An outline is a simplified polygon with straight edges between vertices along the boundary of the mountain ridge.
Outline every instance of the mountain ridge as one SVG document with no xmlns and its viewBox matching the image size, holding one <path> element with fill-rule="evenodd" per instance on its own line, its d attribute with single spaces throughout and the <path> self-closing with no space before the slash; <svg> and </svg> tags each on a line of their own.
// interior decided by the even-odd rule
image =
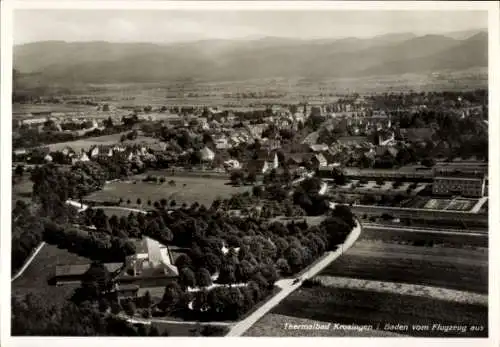
<svg viewBox="0 0 500 347">
<path fill-rule="evenodd" d="M 115 83 L 154 82 L 172 79 L 189 78 L 204 80 L 231 80 L 270 77 L 314 77 L 318 76 L 349 77 L 412 72 L 424 72 L 447 69 L 464 69 L 487 65 L 488 34 L 483 31 L 462 40 L 444 35 L 430 35 L 417 36 L 411 33 L 380 35 L 373 38 L 316 39 L 310 40 L 276 38 L 272 37 L 255 40 L 205 40 L 168 44 L 146 43 L 111 43 L 103 41 L 79 42 L 49 41 L 14 46 L 14 67 L 23 74 L 35 73 L 38 79 L 50 83 Z"/>
</svg>

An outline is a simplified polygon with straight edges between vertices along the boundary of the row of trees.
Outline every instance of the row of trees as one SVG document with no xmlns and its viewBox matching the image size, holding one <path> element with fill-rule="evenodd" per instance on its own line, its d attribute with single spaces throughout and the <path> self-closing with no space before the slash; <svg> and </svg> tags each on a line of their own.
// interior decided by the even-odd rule
<svg viewBox="0 0 500 347">
<path fill-rule="evenodd" d="M 61 248 L 67 249 L 71 252 L 90 259 L 106 262 L 119 262 L 124 261 L 126 256 L 131 255 L 135 253 L 135 248 L 132 242 L 125 238 L 111 235 L 97 231 L 85 231 L 80 228 L 63 225 L 59 225 L 49 221 L 45 223 L 43 237 L 46 242 L 50 244 L 56 245 Z"/>
<path fill-rule="evenodd" d="M 12 299 L 12 308 L 11 331 L 13 336 L 133 336 L 160 336 L 159 331 L 155 326 L 147 327 L 143 326 L 135 327 L 123 320 L 114 318 L 110 315 L 104 315 L 105 305 L 100 306 L 103 310 L 99 311 L 95 306 L 88 302 L 77 305 L 69 301 L 62 304 L 47 305 L 45 300 L 41 297 L 31 294 L 29 294 L 24 297 L 19 298 L 14 296 Z M 168 331 L 165 331 L 163 336 L 168 336 Z"/>
</svg>

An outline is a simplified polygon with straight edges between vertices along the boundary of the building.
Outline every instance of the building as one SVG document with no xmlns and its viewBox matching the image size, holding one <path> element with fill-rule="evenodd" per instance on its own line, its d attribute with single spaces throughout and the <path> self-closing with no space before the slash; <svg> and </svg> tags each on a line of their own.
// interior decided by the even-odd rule
<svg viewBox="0 0 500 347">
<path fill-rule="evenodd" d="M 104 265 L 112 275 L 115 285 L 115 289 L 121 298 L 130 297 L 136 294 L 140 288 L 154 286 L 164 286 L 178 277 L 178 268 L 174 266 L 170 252 L 167 246 L 162 245 L 158 242 L 148 237 L 145 237 L 135 242 L 136 254 L 127 257 L 124 263 L 105 263 Z M 80 265 L 57 265 L 54 281 L 58 285 L 70 283 L 80 283 L 84 275 L 90 267 L 90 263 Z"/>
<path fill-rule="evenodd" d="M 90 268 L 90 264 L 82 264 L 78 265 L 57 265 L 55 271 L 55 276 L 54 280 L 56 285 L 71 284 L 76 284 L 80 283 L 84 275 Z M 114 273 L 122 268 L 123 264 L 121 263 L 108 263 L 103 264 L 110 273 Z"/>
<path fill-rule="evenodd" d="M 200 156 L 202 161 L 209 161 L 207 162 L 213 161 L 215 157 L 215 153 L 210 149 L 208 147 L 204 147 L 204 148 L 200 150 Z"/>
<path fill-rule="evenodd" d="M 484 177 L 463 177 L 443 176 L 435 177 L 433 183 L 432 190 L 434 195 L 458 195 L 466 197 L 484 197 L 486 190 L 486 181 Z"/>
<path fill-rule="evenodd" d="M 311 162 L 312 166 L 316 169 L 318 169 L 322 167 L 326 167 L 328 165 L 328 161 L 326 159 L 323 154 L 319 153 L 317 154 L 316 154 L 312 157 Z"/>
</svg>

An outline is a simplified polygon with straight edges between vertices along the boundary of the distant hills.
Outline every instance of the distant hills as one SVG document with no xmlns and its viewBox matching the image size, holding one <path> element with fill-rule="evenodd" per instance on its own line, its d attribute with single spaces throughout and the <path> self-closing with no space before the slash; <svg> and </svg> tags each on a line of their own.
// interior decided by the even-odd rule
<svg viewBox="0 0 500 347">
<path fill-rule="evenodd" d="M 408 33 L 383 35 L 368 39 L 357 38 L 304 40 L 271 37 L 253 40 L 214 40 L 169 44 L 90 42 L 69 43 L 60 41 L 47 41 L 14 46 L 14 67 L 25 77 L 48 83 L 119 83 L 152 82 L 190 78 L 198 80 L 243 80 L 253 78 L 286 77 L 356 77 L 410 73 L 424 73 L 447 70 L 456 70 L 488 66 L 488 39 L 486 31 L 470 31 L 446 34 L 418 36 Z"/>
</svg>

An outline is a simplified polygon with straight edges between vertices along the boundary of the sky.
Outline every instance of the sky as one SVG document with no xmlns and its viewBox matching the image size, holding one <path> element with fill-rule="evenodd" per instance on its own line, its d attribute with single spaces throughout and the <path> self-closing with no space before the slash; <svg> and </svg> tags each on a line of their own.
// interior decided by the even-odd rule
<svg viewBox="0 0 500 347">
<path fill-rule="evenodd" d="M 486 11 L 362 11 L 345 10 L 325 11 L 226 11 L 138 10 L 16 10 L 14 14 L 14 44 L 51 40 L 78 41 L 143 42 L 165 43 L 211 39 L 240 39 L 259 38 L 268 36 L 306 39 L 321 38 L 370 37 L 390 33 L 411 32 L 417 34 L 437 34 L 449 32 L 483 28 L 487 27 L 488 20 Z"/>
</svg>

